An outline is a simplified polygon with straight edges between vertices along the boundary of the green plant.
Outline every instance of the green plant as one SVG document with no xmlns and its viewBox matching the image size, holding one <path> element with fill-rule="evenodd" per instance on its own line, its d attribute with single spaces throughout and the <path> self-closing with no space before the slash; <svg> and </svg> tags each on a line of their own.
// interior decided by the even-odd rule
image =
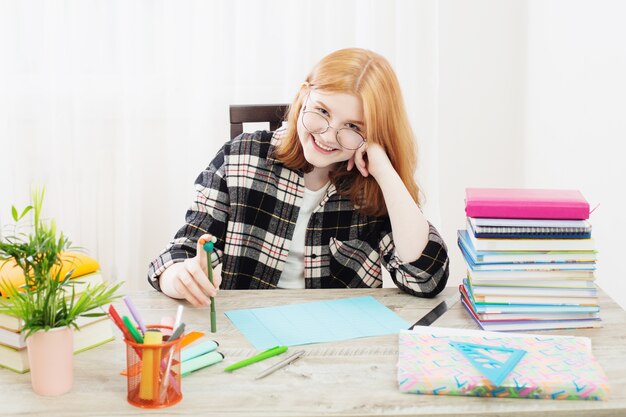
<svg viewBox="0 0 626 417">
<path fill-rule="evenodd" d="M 8 282 L 1 282 L 0 286 L 7 297 L 0 297 L 0 312 L 20 318 L 24 321 L 23 330 L 26 338 L 36 331 L 66 326 L 77 328 L 76 320 L 81 316 L 104 316 L 106 312 L 97 312 L 91 311 L 108 303 L 119 297 L 116 293 L 122 283 L 112 284 L 104 283 L 88 287 L 77 295 L 74 286 L 80 279 L 70 280 L 73 269 L 61 276 L 62 262 L 61 254 L 72 247 L 68 238 L 62 233 L 58 233 L 54 220 L 46 221 L 41 218 L 41 211 L 45 189 L 32 191 L 32 206 L 28 206 L 19 214 L 14 205 L 12 209 L 12 216 L 15 223 L 12 233 L 6 236 L 0 236 L 0 268 L 10 260 L 23 270 L 25 284 L 17 288 Z M 28 233 L 20 232 L 18 228 L 20 222 L 32 210 L 33 220 Z"/>
</svg>

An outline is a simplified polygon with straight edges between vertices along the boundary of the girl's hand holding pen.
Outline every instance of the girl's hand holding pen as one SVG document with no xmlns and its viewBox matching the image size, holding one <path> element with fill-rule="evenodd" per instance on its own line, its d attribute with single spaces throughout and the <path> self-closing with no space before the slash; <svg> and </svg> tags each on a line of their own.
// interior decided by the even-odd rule
<svg viewBox="0 0 626 417">
<path fill-rule="evenodd" d="M 167 295 L 174 298 L 183 298 L 190 302 L 194 307 L 210 306 L 210 297 L 215 297 L 221 281 L 219 274 L 215 274 L 213 284 L 208 280 L 207 261 L 207 254 L 203 246 L 204 242 L 214 240 L 211 234 L 204 234 L 198 238 L 196 256 L 170 266 L 163 272 L 160 278 L 160 283 L 162 291 Z"/>
</svg>

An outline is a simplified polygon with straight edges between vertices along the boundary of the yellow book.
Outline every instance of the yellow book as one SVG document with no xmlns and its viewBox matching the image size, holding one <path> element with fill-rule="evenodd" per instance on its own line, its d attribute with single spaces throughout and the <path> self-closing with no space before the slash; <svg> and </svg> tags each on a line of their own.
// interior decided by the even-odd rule
<svg viewBox="0 0 626 417">
<path fill-rule="evenodd" d="M 94 286 L 106 282 L 100 271 L 97 271 L 89 274 L 82 275 L 73 279 L 73 288 L 76 295 L 80 294 L 89 286 Z M 16 317 L 4 313 L 0 313 L 0 344 L 2 344 L 2 339 L 1 335 L 3 330 L 9 330 L 13 332 L 20 332 L 24 324 L 22 320 Z M 68 286 L 63 289 L 68 298 L 71 296 L 72 288 Z M 101 311 L 99 308 L 97 312 Z"/>
<path fill-rule="evenodd" d="M 65 252 L 62 256 L 63 263 L 60 276 L 64 277 L 70 270 L 74 270 L 71 276 L 72 279 L 95 272 L 99 269 L 99 263 L 94 259 L 83 253 L 75 252 Z M 12 260 L 0 261 L 0 283 L 9 283 L 15 287 L 19 287 L 25 283 L 24 275 L 22 269 Z M 2 292 L 0 287 L 0 296 L 6 296 Z"/>
</svg>

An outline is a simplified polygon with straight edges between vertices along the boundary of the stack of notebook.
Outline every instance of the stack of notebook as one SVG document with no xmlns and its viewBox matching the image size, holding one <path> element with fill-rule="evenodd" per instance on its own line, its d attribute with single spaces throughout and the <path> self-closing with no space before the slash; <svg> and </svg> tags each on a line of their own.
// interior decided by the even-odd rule
<svg viewBox="0 0 626 417">
<path fill-rule="evenodd" d="M 580 192 L 571 190 L 504 189 L 471 188 L 466 190 L 467 229 L 458 231 L 458 243 L 467 264 L 467 274 L 460 289 L 464 306 L 483 329 L 498 331 L 555 329 L 600 327 L 598 298 L 595 282 L 596 252 L 589 221 L 589 205 Z"/>
</svg>

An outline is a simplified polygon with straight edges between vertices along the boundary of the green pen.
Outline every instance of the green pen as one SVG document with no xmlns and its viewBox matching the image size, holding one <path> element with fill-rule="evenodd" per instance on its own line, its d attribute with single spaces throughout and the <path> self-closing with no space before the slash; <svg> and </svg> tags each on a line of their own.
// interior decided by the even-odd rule
<svg viewBox="0 0 626 417">
<path fill-rule="evenodd" d="M 143 344 L 143 338 L 141 334 L 140 334 L 127 316 L 123 316 L 123 318 L 122 319 L 126 327 L 127 327 L 133 338 L 137 343 Z"/>
<path fill-rule="evenodd" d="M 211 259 L 211 254 L 214 248 L 214 243 L 217 239 L 213 236 L 210 241 L 206 241 L 202 238 L 200 242 L 207 254 L 207 263 L 208 277 L 211 284 L 214 285 L 213 276 L 213 271 Z M 215 334 L 217 330 L 216 321 L 216 310 L 214 297 L 210 297 L 211 305 L 210 309 L 211 321 L 211 332 Z"/>
<path fill-rule="evenodd" d="M 288 346 L 276 346 L 265 351 L 259 354 L 235 363 L 225 368 L 224 371 L 230 372 L 263 360 L 283 353 L 288 350 Z"/>
</svg>

